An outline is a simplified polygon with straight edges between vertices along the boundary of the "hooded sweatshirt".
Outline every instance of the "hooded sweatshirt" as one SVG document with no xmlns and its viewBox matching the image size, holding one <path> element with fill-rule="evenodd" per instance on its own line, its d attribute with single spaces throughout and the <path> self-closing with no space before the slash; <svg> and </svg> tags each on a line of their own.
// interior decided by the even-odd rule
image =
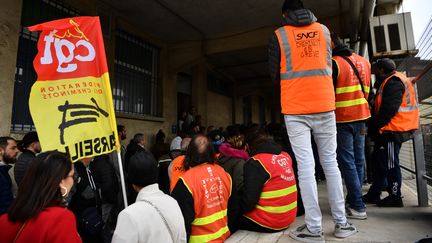
<svg viewBox="0 0 432 243">
<path fill-rule="evenodd" d="M 273 82 L 278 83 L 280 80 L 280 65 L 281 53 L 279 44 L 278 39 L 276 33 L 273 34 L 269 42 L 268 54 L 269 58 L 269 68 L 270 76 Z M 294 26 L 304 26 L 309 25 L 316 22 L 318 20 L 311 11 L 307 9 L 296 9 L 298 10 L 289 11 L 287 15 L 282 20 L 281 26 L 289 25 Z"/>
</svg>

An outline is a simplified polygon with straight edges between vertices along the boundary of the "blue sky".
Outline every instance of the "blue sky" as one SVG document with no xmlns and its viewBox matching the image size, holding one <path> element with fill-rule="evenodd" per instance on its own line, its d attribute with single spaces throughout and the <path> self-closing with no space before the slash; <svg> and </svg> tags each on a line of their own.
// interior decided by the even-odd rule
<svg viewBox="0 0 432 243">
<path fill-rule="evenodd" d="M 399 12 L 411 12 L 411 15 L 414 33 L 415 43 L 417 43 L 430 20 L 432 16 L 432 0 L 404 0 L 402 6 L 399 10 Z"/>
</svg>

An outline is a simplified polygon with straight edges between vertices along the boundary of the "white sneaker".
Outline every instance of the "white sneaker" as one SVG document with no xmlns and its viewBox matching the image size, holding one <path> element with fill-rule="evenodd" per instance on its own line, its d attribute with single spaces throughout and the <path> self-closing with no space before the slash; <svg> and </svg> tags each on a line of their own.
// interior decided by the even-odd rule
<svg viewBox="0 0 432 243">
<path fill-rule="evenodd" d="M 324 235 L 322 231 L 321 231 L 317 233 L 311 233 L 308 229 L 306 225 L 306 224 L 299 226 L 296 230 L 292 231 L 290 231 L 289 236 L 294 239 L 298 241 L 311 243 L 325 243 Z"/>
<path fill-rule="evenodd" d="M 366 211 L 362 212 L 356 210 L 349 207 L 347 207 L 346 210 L 347 218 L 358 219 L 362 220 L 367 219 L 367 215 Z"/>
<path fill-rule="evenodd" d="M 335 225 L 334 236 L 338 238 L 345 238 L 357 233 L 357 231 L 356 227 L 352 224 L 348 222 L 345 224 L 337 224 Z"/>
</svg>

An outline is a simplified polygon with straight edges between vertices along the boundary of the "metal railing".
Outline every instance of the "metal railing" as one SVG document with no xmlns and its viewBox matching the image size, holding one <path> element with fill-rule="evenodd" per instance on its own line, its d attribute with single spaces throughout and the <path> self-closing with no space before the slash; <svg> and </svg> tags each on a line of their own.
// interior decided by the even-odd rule
<svg viewBox="0 0 432 243">
<path fill-rule="evenodd" d="M 432 19 L 431 19 L 420 39 L 416 46 L 418 51 L 415 57 L 408 57 L 402 60 L 397 70 L 406 72 L 408 77 L 413 78 L 413 82 L 415 83 L 418 96 L 420 115 L 420 128 L 415 134 L 413 141 L 413 150 L 414 164 L 404 164 L 401 160 L 401 166 L 404 170 L 416 175 L 416 183 L 419 206 L 428 206 L 428 184 L 432 187 L 432 100 Z"/>
</svg>

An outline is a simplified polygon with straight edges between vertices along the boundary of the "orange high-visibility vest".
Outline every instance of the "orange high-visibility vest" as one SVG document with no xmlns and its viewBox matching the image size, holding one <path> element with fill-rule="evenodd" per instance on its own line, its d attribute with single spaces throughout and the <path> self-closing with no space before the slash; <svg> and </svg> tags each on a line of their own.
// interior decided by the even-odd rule
<svg viewBox="0 0 432 243">
<path fill-rule="evenodd" d="M 370 63 L 364 58 L 354 53 L 350 56 L 346 57 L 355 65 L 362 80 L 364 91 L 363 93 L 360 81 L 348 62 L 338 55 L 333 57 L 339 70 L 335 91 L 336 95 L 336 123 L 342 123 L 366 120 L 370 117 L 370 111 L 367 99 L 370 91 L 370 79 L 371 75 L 370 70 Z"/>
<path fill-rule="evenodd" d="M 227 210 L 228 204 L 228 200 L 231 194 L 232 188 L 232 183 L 230 175 L 221 167 L 216 164 L 210 164 L 206 163 L 194 167 L 185 172 L 180 178 L 188 189 L 192 196 L 194 201 L 195 220 L 192 222 L 191 233 L 189 240 L 190 243 L 197 242 L 222 242 L 228 238 L 230 234 L 228 227 Z"/>
<path fill-rule="evenodd" d="M 184 162 L 183 162 L 186 156 L 185 155 L 181 155 L 177 157 L 171 162 L 173 163 L 172 168 L 172 174 L 170 184 L 170 191 L 172 192 L 181 175 L 185 172 L 184 166 Z"/>
<path fill-rule="evenodd" d="M 253 156 L 252 159 L 254 159 L 261 163 L 270 176 L 270 178 L 264 185 L 258 203 L 254 209 L 243 215 L 258 224 L 264 227 L 276 230 L 284 229 L 290 226 L 296 219 L 297 205 L 297 195 L 296 182 L 292 166 L 292 161 L 290 157 L 287 153 L 283 152 L 279 155 L 269 154 L 258 154 Z"/>
<path fill-rule="evenodd" d="M 386 84 L 392 77 L 396 76 L 401 80 L 404 85 L 405 89 L 402 99 L 402 103 L 400 106 L 396 115 L 391 118 L 390 122 L 380 129 L 380 133 L 387 131 L 402 132 L 414 130 L 419 128 L 419 112 L 415 89 L 412 83 L 406 76 L 399 72 L 395 72 L 395 73 L 384 80 L 377 91 L 377 94 L 375 100 L 375 113 L 378 114 L 381 106 L 382 100 L 382 96 L 383 90 Z"/>
<path fill-rule="evenodd" d="M 285 26 L 281 27 L 275 31 L 279 42 L 281 53 L 280 67 L 281 105 L 283 114 L 309 114 L 333 111 L 335 108 L 335 98 L 332 80 L 331 57 L 332 53 L 330 41 L 330 33 L 327 27 L 318 23 L 314 23 L 306 26 Z"/>
</svg>

